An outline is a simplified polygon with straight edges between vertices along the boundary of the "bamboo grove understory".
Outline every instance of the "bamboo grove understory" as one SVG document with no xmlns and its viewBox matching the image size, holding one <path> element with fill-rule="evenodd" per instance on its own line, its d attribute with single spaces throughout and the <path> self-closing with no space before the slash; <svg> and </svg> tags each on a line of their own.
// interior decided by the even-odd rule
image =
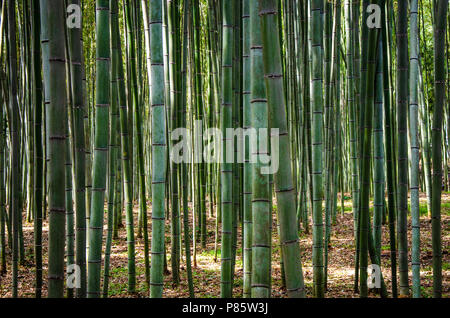
<svg viewBox="0 0 450 318">
<path fill-rule="evenodd" d="M 137 246 L 143 245 L 145 294 L 156 299 L 165 296 L 167 275 L 174 288 L 186 277 L 190 297 L 196 297 L 193 274 L 200 251 L 213 248 L 214 261 L 220 263 L 220 279 L 213 284 L 222 297 L 271 298 L 273 261 L 279 264 L 286 297 L 327 297 L 333 237 L 345 212 L 344 197 L 351 200 L 353 239 L 346 251 L 354 257 L 354 292 L 361 297 L 421 297 L 421 218 L 431 221 L 433 297 L 443 297 L 443 254 L 449 251 L 442 241 L 441 224 L 442 192 L 448 193 L 450 156 L 449 135 L 450 18 L 447 0 L 101 0 L 0 0 L 0 268 L 2 277 L 11 276 L 11 297 L 21 296 L 20 268 L 32 262 L 35 297 L 108 297 L 115 245 L 121 232 L 126 232 L 127 293 L 137 293 Z M 389 237 L 390 286 L 381 274 L 379 287 L 371 290 L 367 280 L 374 265 L 381 266 L 383 232 Z M 305 285 L 300 233 L 312 240 L 313 288 Z M 23 229 L 31 225 L 34 242 L 26 243 Z M 426 195 L 426 212 L 421 214 L 419 194 Z M 205 152 L 224 160 L 208 162 L 202 157 Z M 185 141 L 177 132 L 185 128 L 188 133 Z M 75 272 L 74 285 L 65 278 Z M 214 229 L 208 230 L 207 221 L 213 219 Z M 48 244 L 48 257 L 43 256 L 44 244 Z M 276 171 L 266 171 L 276 161 Z M 207 132 L 219 131 L 222 139 Z M 233 287 L 242 283 L 242 294 Z M 277 233 L 274 245 L 271 232 Z M 215 243 L 207 246 L 208 237 Z"/>
</svg>

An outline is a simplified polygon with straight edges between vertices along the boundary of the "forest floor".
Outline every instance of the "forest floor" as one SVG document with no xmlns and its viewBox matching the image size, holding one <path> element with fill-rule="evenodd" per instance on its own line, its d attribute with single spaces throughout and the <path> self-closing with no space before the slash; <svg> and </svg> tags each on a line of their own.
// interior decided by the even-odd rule
<svg viewBox="0 0 450 318">
<path fill-rule="evenodd" d="M 344 195 L 344 214 L 340 210 L 341 201 L 338 195 L 338 212 L 336 223 L 332 225 L 331 241 L 329 246 L 328 287 L 326 297 L 344 298 L 359 297 L 354 291 L 354 258 L 353 221 L 351 209 L 351 201 Z M 149 297 L 145 279 L 144 254 L 143 238 L 136 239 L 136 272 L 137 278 L 136 293 L 127 293 L 127 248 L 125 227 L 119 228 L 119 238 L 114 240 L 111 255 L 111 263 L 109 297 Z M 196 266 L 193 270 L 195 296 L 201 298 L 213 298 L 220 297 L 220 237 L 219 239 L 217 260 L 215 260 L 214 242 L 215 238 L 215 218 L 207 217 L 207 237 L 206 248 L 201 248 L 201 243 L 197 243 Z M 421 194 L 420 199 L 421 221 L 421 279 L 422 297 L 432 297 L 432 257 L 431 224 L 426 211 L 426 196 Z M 35 271 L 33 257 L 33 225 L 23 220 L 24 228 L 25 260 L 19 268 L 19 297 L 34 297 L 34 287 Z M 450 298 L 450 193 L 445 191 L 442 195 L 442 253 L 443 297 Z M 168 271 L 165 276 L 164 297 L 189 297 L 184 252 L 182 250 L 181 277 L 181 284 L 175 288 L 172 284 L 172 277 L 170 271 L 170 222 L 166 221 L 166 243 Z M 313 272 L 312 261 L 312 237 L 311 233 L 300 232 L 301 255 L 307 297 L 312 297 Z M 287 297 L 286 291 L 282 284 L 280 266 L 280 255 L 279 242 L 274 218 L 272 238 L 273 253 L 272 258 L 272 298 Z M 381 259 L 383 275 L 390 295 L 391 285 L 389 232 L 388 225 L 382 225 Z M 241 233 L 238 233 L 238 245 L 233 292 L 233 297 L 242 297 L 242 286 L 243 282 Z M 48 222 L 44 220 L 43 231 L 43 297 L 47 294 Z M 8 263 L 8 274 L 0 276 L 0 297 L 11 297 L 11 267 Z M 409 283 L 411 286 L 411 219 L 408 215 Z M 368 297 L 379 297 L 373 289 Z M 138 208 L 136 204 L 135 208 L 136 216 Z M 149 223 L 149 237 L 151 227 Z"/>
</svg>

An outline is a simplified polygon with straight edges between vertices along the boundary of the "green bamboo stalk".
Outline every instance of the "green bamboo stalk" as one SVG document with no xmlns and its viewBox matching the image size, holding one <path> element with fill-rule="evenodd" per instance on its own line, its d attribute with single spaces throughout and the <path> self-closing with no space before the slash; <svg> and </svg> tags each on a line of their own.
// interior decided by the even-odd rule
<svg viewBox="0 0 450 318">
<path fill-rule="evenodd" d="M 36 279 L 35 292 L 36 298 L 41 298 L 42 280 L 42 223 L 43 201 L 43 168 L 42 125 L 42 77 L 41 73 L 40 36 L 40 6 L 38 1 L 34 1 L 32 8 L 32 24 L 33 36 L 32 40 L 33 52 L 33 93 L 34 113 L 35 126 L 34 127 L 34 142 L 35 146 L 34 159 L 36 171 L 34 177 L 34 217 L 34 246 L 36 270 Z M 0 180 L 4 180 L 0 175 Z"/>
<path fill-rule="evenodd" d="M 368 257 L 370 234 L 369 228 L 370 226 L 369 203 L 370 185 L 370 167 L 372 136 L 372 128 L 374 101 L 374 87 L 376 75 L 376 62 L 378 35 L 378 29 L 372 28 L 368 30 L 368 39 L 367 70 L 364 82 L 365 86 L 364 91 L 365 102 L 364 107 L 364 121 L 363 125 L 364 129 L 361 169 L 361 180 L 360 201 L 361 203 L 359 216 L 360 254 L 360 297 L 367 297 L 368 292 L 367 279 Z M 362 61 L 363 65 L 367 61 Z"/>
<path fill-rule="evenodd" d="M 253 227 L 252 220 L 252 167 L 249 161 L 249 141 L 245 139 L 244 175 L 243 204 L 243 250 L 243 297 L 248 299 L 251 295 L 252 256 L 252 231 Z M 251 44 L 251 37 L 254 36 L 251 32 L 250 10 L 251 0 L 243 0 L 243 7 L 242 17 L 243 33 L 243 74 L 244 78 L 243 85 L 243 126 L 245 131 L 251 127 L 251 74 L 250 76 L 251 64 L 250 50 Z M 260 23 L 258 19 L 255 19 L 256 23 Z"/>
<path fill-rule="evenodd" d="M 113 239 L 118 239 L 118 228 L 121 221 L 122 214 L 123 208 L 123 199 L 122 201 L 123 193 L 123 188 L 122 167 L 120 155 L 121 153 L 121 138 L 120 134 L 117 135 L 118 151 L 116 159 L 118 161 L 117 165 L 116 186 L 115 203 L 113 219 Z M 117 124 L 117 131 L 120 132 L 120 110 L 119 112 L 119 120 Z M 117 85 L 117 79 L 116 82 Z"/>
<path fill-rule="evenodd" d="M 8 0 L 8 9 L 7 13 L 8 21 L 8 50 L 9 72 L 9 77 L 10 81 L 9 86 L 9 112 L 11 144 L 12 151 L 10 157 L 10 181 L 11 179 L 9 192 L 10 202 L 10 214 L 12 233 L 12 297 L 16 298 L 18 295 L 18 245 L 19 236 L 18 229 L 18 220 L 21 214 L 19 207 L 19 126 L 19 108 L 17 102 L 17 53 L 15 49 L 16 45 L 16 30 L 15 5 L 14 1 Z"/>
<path fill-rule="evenodd" d="M 446 27 L 445 19 L 447 14 L 448 5 L 448 1 L 444 0 L 436 0 L 433 7 L 435 11 L 434 41 L 435 43 L 434 49 L 435 83 L 435 101 L 432 128 L 432 155 L 433 169 L 432 192 L 432 237 L 433 259 L 433 297 L 438 298 L 442 297 L 442 256 L 441 233 L 441 200 L 442 178 L 442 152 L 441 148 L 443 111 L 445 100 L 445 61 L 444 54 Z"/>
<path fill-rule="evenodd" d="M 0 52 L 3 52 L 3 36 L 5 28 L 5 24 L 6 25 L 8 24 L 4 22 L 7 18 L 7 11 L 6 9 L 7 5 L 7 1 L 5 0 L 2 1 L 0 16 Z M 2 55 L 1 53 L 0 55 Z"/>
<path fill-rule="evenodd" d="M 233 198 L 232 194 L 233 184 L 232 176 L 233 172 L 231 163 L 230 164 L 225 159 L 221 165 L 221 197 L 222 229 L 221 266 L 221 298 L 232 298 L 232 240 Z M 233 30 L 234 16 L 234 7 L 237 1 L 222 1 L 223 18 L 222 31 L 223 36 L 222 61 L 222 97 L 221 126 L 222 134 L 225 135 L 226 129 L 232 127 L 232 113 L 233 105 L 232 84 L 233 52 L 234 34 Z M 230 151 L 233 152 L 233 149 L 228 149 L 228 145 L 224 142 L 222 148 L 222 158 L 227 159 Z"/>
<path fill-rule="evenodd" d="M 179 89 L 178 83 L 177 70 L 178 66 L 176 53 L 178 37 L 176 33 L 176 22 L 177 0 L 167 0 L 168 28 L 169 36 L 167 40 L 167 44 L 169 59 L 169 71 L 170 89 L 168 110 L 171 121 L 171 125 L 170 129 L 172 130 L 177 128 L 178 98 L 177 90 Z M 180 281 L 179 272 L 179 260 L 180 256 L 179 243 L 180 236 L 179 229 L 179 212 L 178 207 L 179 203 L 178 194 L 178 168 L 174 161 L 170 161 L 169 166 L 170 166 L 171 208 L 171 256 L 172 278 L 174 286 L 178 286 Z M 176 141 L 172 141 L 172 147 L 175 142 Z"/>
<path fill-rule="evenodd" d="M 4 275 L 7 271 L 6 250 L 7 245 L 6 242 L 6 217 L 7 219 L 6 210 L 6 202 L 5 169 L 5 160 L 6 130 L 4 126 L 4 115 L 3 110 L 7 108 L 6 101 L 6 96 L 4 96 L 4 86 L 3 79 L 4 74 L 2 73 L 0 76 L 0 182 L 0 236 L 1 262 L 0 273 Z M 2 22 L 4 18 L 6 10 L 5 11 L 6 3 L 4 0 L 2 7 Z M 0 26 L 0 39 L 2 36 L 3 32 L 2 26 Z M 1 53 L 1 47 L 0 50 Z"/>
<path fill-rule="evenodd" d="M 325 211 L 325 215 L 324 220 L 325 224 L 324 229 L 324 276 L 323 280 L 324 290 L 327 290 L 328 256 L 328 251 L 329 239 L 331 231 L 331 185 L 333 173 L 333 162 L 331 156 L 333 145 L 333 133 L 334 113 L 332 110 L 332 80 L 331 76 L 332 42 L 331 36 L 333 24 L 332 5 L 330 2 L 325 2 L 323 9 L 323 17 L 325 21 L 324 25 L 323 52 L 323 80 L 324 92 L 323 96 L 324 120 L 324 129 L 323 133 L 324 145 L 324 155 L 323 180 Z"/>
<path fill-rule="evenodd" d="M 69 127 L 69 119 L 68 112 L 66 112 L 66 123 L 65 132 L 66 136 L 65 151 L 65 189 L 66 211 L 66 261 L 67 267 L 75 263 L 75 245 L 74 239 L 75 235 L 74 230 L 74 217 L 72 187 L 72 157 L 70 140 Z M 74 292 L 74 288 L 67 287 L 67 298 L 73 298 L 75 293 Z M 70 110 L 71 105 L 69 105 Z"/>
<path fill-rule="evenodd" d="M 418 82 L 419 63 L 418 56 L 419 44 L 417 20 L 418 20 L 418 0 L 412 0 L 410 4 L 410 48 L 411 52 L 410 61 L 409 88 L 409 128 L 411 161 L 410 172 L 410 201 L 412 221 L 412 274 L 413 278 L 412 283 L 412 294 L 414 298 L 420 298 L 420 216 L 419 193 L 419 142 L 418 119 Z"/>
<path fill-rule="evenodd" d="M 388 206 L 389 234 L 390 250 L 391 274 L 392 294 L 393 298 L 397 298 L 397 274 L 396 241 L 395 225 L 396 211 L 395 193 L 394 186 L 395 165 L 393 165 L 393 155 L 392 128 L 390 110 L 391 106 L 390 85 L 390 59 L 388 59 L 388 33 L 386 7 L 385 5 L 382 9 L 382 42 L 386 45 L 383 45 L 383 71 L 384 93 L 384 128 L 385 132 L 384 136 L 385 144 L 386 177 L 388 201 Z"/>
<path fill-rule="evenodd" d="M 128 281 L 129 291 L 134 290 L 135 282 L 135 250 L 133 218 L 133 197 L 132 174 L 131 165 L 132 163 L 130 149 L 131 149 L 128 126 L 128 115 L 132 116 L 132 114 L 127 113 L 127 104 L 124 77 L 121 42 L 119 37 L 116 38 L 118 51 L 118 76 L 117 81 L 119 96 L 120 133 L 121 135 L 121 154 L 124 182 L 124 193 L 126 209 L 126 217 L 127 246 L 128 268 Z M 115 25 L 116 33 L 119 33 L 118 23 L 116 20 Z M 112 15 L 117 20 L 119 15 Z"/>
<path fill-rule="evenodd" d="M 65 117 L 67 104 L 66 93 L 66 79 L 65 60 L 64 7 L 63 2 L 59 2 L 47 7 L 47 11 L 45 16 L 41 16 L 41 19 L 48 19 L 49 51 L 49 102 L 49 136 L 49 238 L 48 295 L 50 298 L 59 297 L 63 297 L 64 287 L 64 256 L 65 234 L 65 215 L 66 211 L 65 200 L 65 160 L 66 134 L 65 132 L 66 120 L 60 120 Z"/>
<path fill-rule="evenodd" d="M 419 104 L 423 107 L 419 107 L 420 125 L 420 133 L 422 149 L 422 156 L 424 175 L 425 188 L 427 199 L 427 216 L 431 219 L 431 193 L 432 189 L 431 162 L 431 151 L 430 147 L 429 126 L 429 119 L 430 115 L 428 111 L 428 102 L 424 96 L 424 90 L 425 90 L 423 81 L 422 70 L 419 62 L 419 81 L 420 85 L 419 98 Z"/>
<path fill-rule="evenodd" d="M 136 82 L 136 58 L 134 49 L 135 37 L 133 22 L 133 17 L 132 13 L 135 1 L 125 0 L 122 6 L 124 14 L 123 17 L 125 21 L 124 25 L 125 53 L 125 73 L 128 81 L 125 82 L 127 94 L 126 93 L 128 115 L 127 119 L 129 144 L 128 152 L 129 151 L 130 176 L 129 177 L 132 196 L 132 200 L 136 200 L 136 183 L 139 182 L 135 177 L 136 171 L 135 167 L 137 158 L 135 156 L 136 147 L 135 140 L 135 130 L 134 126 L 135 122 L 135 110 L 138 99 L 138 94 L 137 90 L 138 86 Z M 142 216 L 141 212 L 138 213 L 138 226 L 139 227 Z M 138 227 L 138 229 L 138 238 L 140 235 Z"/>
<path fill-rule="evenodd" d="M 279 168 L 275 175 L 275 190 L 277 194 L 278 210 L 280 221 L 280 228 L 283 259 L 285 270 L 287 292 L 289 297 L 304 297 L 305 293 L 304 288 L 302 268 L 300 260 L 300 247 L 298 241 L 298 237 L 296 220 L 295 197 L 292 176 L 290 146 L 285 113 L 285 106 L 280 47 L 279 32 L 273 32 L 276 28 L 278 24 L 278 16 L 277 1 L 273 0 L 259 0 L 259 14 L 261 18 L 264 69 L 266 86 L 268 99 L 270 128 L 278 128 L 280 133 L 272 138 L 279 138 L 279 149 L 272 148 L 272 152 L 279 156 Z M 274 146 L 274 141 L 270 143 Z"/>
<path fill-rule="evenodd" d="M 150 266 L 149 253 L 148 230 L 148 218 L 146 210 L 146 200 L 145 189 L 148 188 L 146 184 L 141 191 L 144 190 L 144 203 L 145 207 L 142 208 L 143 213 L 143 223 L 144 245 L 144 258 L 145 272 L 146 282 L 149 290 L 150 286 Z M 151 81 L 151 71 L 150 48 L 149 28 L 148 19 L 148 15 L 147 2 L 144 0 L 141 2 L 142 6 L 143 20 L 144 23 L 145 43 L 147 54 L 147 66 L 148 78 L 149 84 Z M 151 154 L 151 151 L 147 152 Z M 144 160 L 143 157 L 142 155 L 142 160 Z M 141 164 L 144 166 L 144 163 Z"/>
<path fill-rule="evenodd" d="M 330 91 L 329 102 L 331 106 L 328 120 L 329 130 L 329 139 L 330 141 L 328 159 L 330 167 L 328 169 L 328 185 L 326 205 L 326 221 L 325 244 L 325 278 L 324 285 L 327 290 L 327 280 L 328 260 L 329 256 L 328 249 L 330 244 L 331 232 L 331 224 L 335 224 L 336 220 L 337 192 L 337 179 L 339 156 L 338 148 L 340 145 L 340 92 L 340 40 L 341 16 L 340 1 L 335 1 L 333 8 L 333 25 L 332 30 L 333 40 L 330 54 L 332 57 L 330 69 Z"/>
<path fill-rule="evenodd" d="M 119 114 L 118 107 L 118 87 L 117 83 L 118 57 L 117 38 L 119 34 L 117 24 L 117 19 L 113 16 L 118 14 L 117 1 L 111 1 L 110 4 L 111 49 L 111 75 L 110 82 L 111 102 L 110 123 L 111 123 L 109 131 L 110 140 L 109 144 L 108 173 L 108 192 L 107 229 L 105 248 L 104 264 L 103 297 L 107 299 L 108 295 L 110 264 L 110 257 L 113 232 L 113 221 L 115 197 L 116 176 L 116 162 L 117 158 L 116 149 L 117 148 L 116 144 L 117 139 L 116 132 Z"/>
<path fill-rule="evenodd" d="M 346 47 L 347 77 L 347 104 L 349 115 L 349 129 L 348 129 L 350 149 L 351 178 L 352 204 L 353 224 L 353 228 L 356 245 L 355 258 L 355 293 L 358 289 L 358 271 L 357 267 L 358 263 L 358 256 L 359 252 L 357 243 L 358 239 L 356 234 L 358 207 L 358 196 L 359 192 L 358 183 L 358 166 L 356 150 L 356 132 L 355 109 L 355 89 L 353 63 L 355 51 L 353 44 L 354 44 L 353 37 L 354 32 L 353 30 L 354 26 L 352 2 L 351 0 L 347 0 L 345 7 L 346 25 L 346 29 L 347 33 L 346 38 Z"/>
<path fill-rule="evenodd" d="M 150 297 L 155 298 L 162 298 L 163 288 L 164 248 L 165 197 L 166 175 L 166 140 L 165 97 L 163 49 L 162 12 L 163 7 L 162 0 L 151 0 L 150 5 L 150 33 L 151 75 L 152 82 L 151 87 L 152 127 L 152 231 L 152 247 L 150 286 Z"/>
<path fill-rule="evenodd" d="M 100 286 L 102 238 L 104 207 L 104 202 L 106 182 L 108 150 L 109 128 L 110 88 L 110 42 L 109 1 L 103 0 L 96 0 L 96 30 L 97 40 L 96 63 L 96 94 L 95 117 L 94 158 L 93 162 L 92 195 L 90 215 L 89 234 L 88 277 L 87 294 L 88 298 L 95 298 L 100 297 Z"/>
<path fill-rule="evenodd" d="M 323 44 L 323 35 L 321 26 L 322 22 L 321 15 L 323 1 L 319 0 L 313 0 L 310 7 L 311 21 L 311 47 L 312 51 L 311 72 L 312 114 L 312 166 L 313 202 L 313 253 L 314 285 L 314 296 L 320 298 L 324 297 L 323 244 L 323 220 L 322 205 L 323 199 L 322 166 L 323 144 L 323 87 L 322 80 L 323 72 L 322 68 L 323 58 L 323 54 L 322 50 Z"/>
<path fill-rule="evenodd" d="M 86 165 L 84 123 L 84 116 L 85 108 L 83 96 L 83 79 L 82 61 L 83 57 L 81 38 L 81 30 L 75 27 L 68 29 L 69 37 L 69 48 L 71 63 L 71 86 L 74 128 L 73 135 L 73 142 L 75 149 L 74 155 L 75 179 L 75 208 L 76 212 L 75 219 L 75 236 L 76 248 L 75 263 L 79 266 L 80 274 L 80 287 L 77 291 L 77 297 L 82 298 L 86 297 L 86 202 L 86 177 L 85 173 Z M 80 5 L 80 0 L 71 0 L 69 4 Z"/>
<path fill-rule="evenodd" d="M 136 134 L 137 158 L 136 156 L 138 177 L 137 181 L 139 186 L 139 211 L 138 220 L 146 221 L 147 217 L 145 191 L 145 182 L 144 161 L 143 150 L 142 127 L 142 117 L 139 97 L 139 87 L 136 62 L 137 59 L 136 44 L 135 36 L 136 37 L 135 27 L 133 24 L 135 20 L 133 13 L 135 6 L 135 1 L 126 1 L 125 10 L 126 14 L 127 42 L 129 65 L 129 80 L 131 87 L 131 98 L 134 112 L 136 128 L 134 130 Z M 129 283 L 129 291 L 134 293 L 135 287 L 135 277 L 132 277 Z M 144 237 L 144 241 L 148 243 L 148 238 Z M 142 227 L 146 227 L 146 224 L 142 224 Z M 145 223 L 138 221 L 138 224 Z M 132 116 L 131 113 L 128 115 Z"/>
<path fill-rule="evenodd" d="M 385 199 L 384 161 L 383 136 L 384 132 L 383 127 L 383 96 L 384 92 L 383 73 L 383 44 L 381 36 L 378 43 L 378 53 L 375 84 L 375 98 L 373 118 L 373 168 L 373 176 L 374 198 L 373 229 L 372 233 L 376 255 L 379 259 L 381 256 L 382 217 L 385 209 L 384 203 Z"/>
<path fill-rule="evenodd" d="M 342 140 L 342 131 L 341 124 L 342 120 L 341 107 L 341 99 L 342 95 L 341 88 L 341 50 L 342 52 L 341 41 L 342 17 L 341 0 L 337 0 L 334 5 L 335 15 L 336 18 L 335 23 L 334 31 L 333 35 L 336 39 L 333 50 L 333 76 L 336 110 L 337 114 L 336 121 L 336 133 L 334 153 L 335 153 L 334 186 L 334 199 L 333 224 L 336 224 L 337 206 L 338 180 L 339 174 L 342 174 L 341 157 L 341 151 L 343 147 Z M 342 208 L 342 213 L 344 212 Z"/>
<path fill-rule="evenodd" d="M 312 167 L 311 124 L 311 104 L 310 89 L 311 67 L 310 63 L 311 57 L 310 35 L 311 29 L 309 26 L 310 18 L 310 8 L 309 10 L 310 1 L 305 1 L 304 14 L 305 14 L 304 23 L 304 43 L 308 43 L 304 47 L 304 78 L 303 85 L 305 110 L 304 115 L 305 128 L 306 150 L 305 155 L 307 164 L 305 168 L 306 172 L 307 193 L 309 204 L 309 210 L 305 210 L 305 225 L 308 225 L 308 214 L 312 214 L 312 173 L 311 175 Z M 307 228 L 309 233 L 309 225 Z"/>
<path fill-rule="evenodd" d="M 256 163 L 252 159 L 251 169 L 251 212 L 253 229 L 251 242 L 252 246 L 252 252 L 251 259 L 252 263 L 251 274 L 251 297 L 256 298 L 268 298 L 271 294 L 271 225 L 272 221 L 271 208 L 271 194 L 269 180 L 269 175 L 263 173 L 264 165 L 260 160 L 260 154 L 269 152 L 268 145 L 268 138 L 264 139 L 262 135 L 263 129 L 268 129 L 268 108 L 265 84 L 263 80 L 264 74 L 263 52 L 261 28 L 258 6 L 257 1 L 251 1 L 249 5 L 250 23 L 250 47 L 251 67 L 250 72 L 251 92 L 250 121 L 251 128 L 256 129 L 257 136 L 256 144 L 252 144 L 249 150 L 249 159 L 256 157 Z"/>
<path fill-rule="evenodd" d="M 233 78 L 232 82 L 233 100 L 232 119 L 233 127 L 242 127 L 242 120 L 241 83 L 242 76 L 241 75 L 242 66 L 241 59 L 241 31 L 242 1 L 238 1 L 235 5 L 234 10 L 234 26 L 233 35 L 234 39 L 233 56 Z M 238 153 L 238 144 L 234 142 L 234 164 L 232 165 L 233 173 L 233 209 L 232 232 L 232 285 L 234 282 L 238 242 L 238 227 L 242 220 L 242 185 L 241 178 L 243 165 L 239 163 L 242 161 L 242 154 Z"/>
<path fill-rule="evenodd" d="M 362 154 L 363 149 L 364 145 L 363 146 L 364 127 L 366 92 L 365 93 L 366 81 L 367 65 L 365 61 L 367 61 L 368 51 L 368 40 L 369 28 L 367 24 L 368 15 L 367 8 L 371 0 L 362 0 L 361 31 L 360 38 L 355 36 L 354 40 L 360 41 L 361 45 L 360 55 L 361 59 L 360 58 L 359 68 L 355 68 L 355 74 L 360 74 L 359 83 L 360 86 L 357 101 L 359 101 L 360 105 L 357 109 L 357 115 L 358 125 L 360 130 L 360 134 L 361 138 L 358 139 L 358 151 Z M 359 33 L 359 3 L 358 6 L 358 19 L 354 21 L 358 21 L 356 25 Z M 361 161 L 364 159 L 360 157 L 359 160 L 360 170 L 362 165 Z M 361 173 L 360 176 L 359 174 L 361 184 Z"/>
<path fill-rule="evenodd" d="M 355 278 L 354 291 L 358 292 L 359 266 L 360 247 L 359 240 L 359 230 L 360 192 L 361 182 L 360 177 L 361 173 L 360 160 L 360 146 L 363 132 L 357 133 L 361 117 L 357 116 L 361 111 L 362 106 L 361 99 L 361 95 L 362 79 L 360 43 L 359 29 L 360 5 L 361 7 L 360 0 L 356 0 L 352 2 L 351 14 L 352 18 L 352 30 L 353 64 L 352 66 L 353 70 L 354 92 L 354 107 L 350 114 L 351 128 L 353 125 L 354 131 L 350 138 L 350 143 L 353 143 L 351 150 L 353 154 L 351 159 L 354 166 L 352 169 L 352 193 L 353 206 L 354 228 L 355 243 L 356 247 L 355 260 Z M 363 35 L 361 41 L 367 42 L 367 39 Z M 360 102 L 360 106 L 357 108 L 357 102 Z M 367 28 L 364 24 L 362 28 Z"/>
<path fill-rule="evenodd" d="M 195 298 L 193 282 L 191 259 L 191 244 L 189 224 L 188 190 L 188 164 L 183 162 L 181 166 L 182 186 L 183 214 L 183 225 L 185 249 L 186 265 L 189 293 L 191 298 Z M 187 109 L 187 87 L 188 81 L 187 77 L 188 55 L 188 42 L 187 38 L 188 34 L 188 29 L 191 23 L 190 6 L 191 8 L 190 0 L 186 0 L 184 3 L 184 17 L 183 28 L 185 36 L 185 40 L 183 41 L 182 60 L 182 81 L 181 85 L 182 89 L 181 99 L 182 107 L 179 108 L 182 113 L 180 117 L 181 121 L 181 125 L 186 125 L 187 117 L 186 119 Z"/>
<path fill-rule="evenodd" d="M 419 79 L 421 83 L 421 92 L 420 96 L 424 101 L 423 106 L 421 109 L 422 112 L 421 121 L 422 152 L 423 156 L 425 182 L 427 198 L 427 215 L 431 220 L 431 201 L 432 187 L 431 164 L 431 158 L 430 139 L 429 134 L 431 133 L 429 129 L 429 118 L 430 116 L 428 110 L 428 91 L 425 87 L 421 68 L 419 72 Z M 424 14 L 424 10 L 420 10 L 421 14 L 421 19 L 422 35 L 423 39 L 426 39 L 425 31 Z M 428 82 L 427 64 L 425 62 L 424 69 L 426 82 Z M 427 51 L 426 41 L 423 41 L 423 43 L 420 47 Z M 419 7 L 423 7 L 423 1 L 421 0 L 419 6 Z M 420 69 L 421 65 L 419 65 Z"/>
<path fill-rule="evenodd" d="M 407 202 L 408 190 L 408 166 L 407 133 L 407 116 L 408 94 L 408 67 L 409 63 L 408 54 L 408 3 L 405 1 L 399 2 L 397 14 L 398 18 L 396 31 L 397 35 L 397 123 L 398 156 L 397 158 L 398 174 L 398 199 L 397 203 L 398 207 L 398 242 L 399 264 L 400 288 L 400 295 L 405 296 L 409 296 L 408 267 L 408 253 L 407 230 L 407 220 L 408 206 Z"/>
<path fill-rule="evenodd" d="M 193 48 L 192 46 L 194 63 L 192 73 L 194 84 L 195 105 L 196 119 L 203 123 L 204 112 L 203 107 L 203 97 L 202 93 L 203 89 L 201 69 L 202 67 L 201 63 L 200 42 L 201 38 L 200 30 L 201 26 L 200 15 L 200 0 L 194 0 L 192 8 L 193 10 Z M 206 195 L 205 172 L 205 164 L 201 161 L 197 166 L 198 175 L 197 179 L 198 209 L 198 218 L 201 242 L 203 248 L 206 248 L 206 214 L 205 199 Z"/>
</svg>

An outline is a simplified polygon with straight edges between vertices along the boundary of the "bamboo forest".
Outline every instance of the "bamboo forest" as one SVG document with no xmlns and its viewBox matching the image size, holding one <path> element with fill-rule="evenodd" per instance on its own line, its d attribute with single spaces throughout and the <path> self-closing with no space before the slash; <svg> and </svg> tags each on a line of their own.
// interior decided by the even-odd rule
<svg viewBox="0 0 450 318">
<path fill-rule="evenodd" d="M 0 298 L 450 298 L 450 17 L 447 0 L 0 0 Z"/>
</svg>

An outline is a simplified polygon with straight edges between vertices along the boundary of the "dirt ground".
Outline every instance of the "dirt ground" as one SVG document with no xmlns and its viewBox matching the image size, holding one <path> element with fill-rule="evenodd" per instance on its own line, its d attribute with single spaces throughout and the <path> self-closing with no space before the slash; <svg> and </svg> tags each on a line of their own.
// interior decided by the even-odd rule
<svg viewBox="0 0 450 318">
<path fill-rule="evenodd" d="M 331 241 L 329 247 L 328 282 L 326 297 L 345 298 L 360 297 L 354 290 L 354 261 L 353 218 L 351 212 L 351 200 L 346 200 L 343 216 L 340 210 L 340 200 L 338 196 L 338 212 L 336 223 L 332 225 Z M 144 246 L 142 238 L 136 239 L 136 293 L 127 293 L 127 249 L 125 227 L 119 228 L 119 238 L 112 241 L 109 297 L 149 297 L 145 280 L 144 257 Z M 214 249 L 215 235 L 215 217 L 207 217 L 207 248 L 202 248 L 200 243 L 197 243 L 196 260 L 197 265 L 193 270 L 195 297 L 212 298 L 220 297 L 220 237 L 218 246 L 219 252 L 216 262 Z M 432 262 L 431 223 L 426 214 L 426 197 L 421 193 L 420 203 L 421 207 L 421 274 L 422 297 L 432 297 Z M 24 221 L 25 260 L 19 268 L 19 297 L 34 297 L 34 283 L 35 271 L 33 257 L 33 225 Z M 443 297 L 450 297 L 450 193 L 442 193 L 442 209 Z M 172 278 L 170 272 L 170 222 L 166 221 L 166 243 L 168 271 L 165 276 L 164 297 L 189 297 L 184 250 L 182 251 L 181 282 L 177 287 L 172 286 Z M 300 231 L 301 256 L 307 297 L 312 297 L 313 268 L 312 263 L 312 235 Z M 272 259 L 272 298 L 287 297 L 281 280 L 279 243 L 274 218 L 272 241 L 273 250 Z M 381 255 L 383 275 L 390 295 L 391 284 L 389 232 L 387 225 L 383 225 Z M 242 297 L 242 262 L 241 233 L 238 232 L 238 245 L 233 292 L 233 297 Z M 48 224 L 45 220 L 43 227 L 43 279 L 43 297 L 47 296 L 47 266 Z M 11 297 L 11 267 L 8 263 L 8 272 L 0 277 L 0 297 Z M 409 269 L 409 282 L 411 286 L 411 219 L 408 215 Z M 379 297 L 373 289 L 368 297 Z M 7 258 L 12 259 L 9 248 Z M 149 224 L 149 237 L 151 232 L 151 224 Z M 135 210 L 137 216 L 137 204 Z M 150 205 L 147 211 L 151 211 Z"/>
</svg>

